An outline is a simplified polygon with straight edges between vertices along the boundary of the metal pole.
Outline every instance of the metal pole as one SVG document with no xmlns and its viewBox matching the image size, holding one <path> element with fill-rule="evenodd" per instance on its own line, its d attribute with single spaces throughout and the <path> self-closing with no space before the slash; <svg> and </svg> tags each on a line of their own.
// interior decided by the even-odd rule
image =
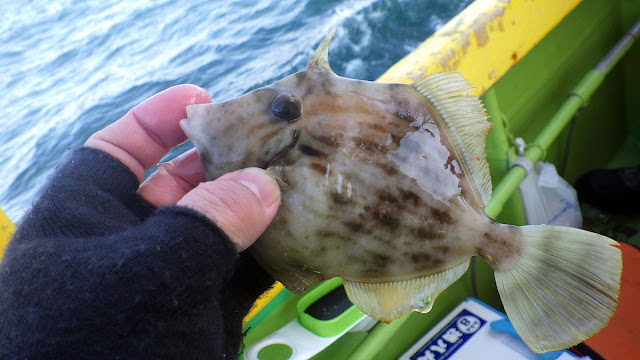
<svg viewBox="0 0 640 360">
<path fill-rule="evenodd" d="M 595 68 L 587 73 L 569 95 L 567 99 L 534 141 L 530 143 L 524 155 L 528 159 L 534 164 L 542 159 L 543 155 L 571 120 L 575 113 L 587 103 L 590 98 L 604 80 L 606 76 L 625 54 L 633 44 L 640 33 L 640 19 L 634 25 L 600 62 Z M 491 199 L 485 208 L 485 212 L 492 218 L 497 217 L 503 209 L 506 202 L 527 174 L 521 166 L 514 166 L 507 173 L 500 182 L 494 187 Z"/>
</svg>

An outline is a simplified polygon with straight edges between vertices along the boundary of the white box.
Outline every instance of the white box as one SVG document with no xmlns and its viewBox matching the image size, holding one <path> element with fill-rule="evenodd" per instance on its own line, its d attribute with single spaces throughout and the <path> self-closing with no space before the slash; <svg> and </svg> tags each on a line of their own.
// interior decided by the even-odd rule
<svg viewBox="0 0 640 360">
<path fill-rule="evenodd" d="M 473 359 L 516 360 L 525 359 L 534 360 L 545 359 L 572 360 L 580 358 L 568 351 L 541 354 L 537 354 L 530 350 L 520 338 L 508 333 L 496 331 L 491 326 L 491 322 L 507 319 L 505 315 L 474 298 L 468 298 L 460 304 L 399 358 L 399 360 L 460 360 Z"/>
</svg>

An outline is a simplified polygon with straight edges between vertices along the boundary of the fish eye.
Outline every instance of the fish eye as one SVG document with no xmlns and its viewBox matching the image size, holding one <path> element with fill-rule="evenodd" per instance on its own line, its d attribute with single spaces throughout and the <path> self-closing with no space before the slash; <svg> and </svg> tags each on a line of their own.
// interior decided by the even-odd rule
<svg viewBox="0 0 640 360">
<path fill-rule="evenodd" d="M 291 122 L 295 121 L 301 116 L 302 112 L 302 105 L 299 99 L 294 95 L 290 93 L 286 92 L 282 92 L 277 95 L 272 101 L 271 106 L 271 111 L 277 118 Z"/>
</svg>

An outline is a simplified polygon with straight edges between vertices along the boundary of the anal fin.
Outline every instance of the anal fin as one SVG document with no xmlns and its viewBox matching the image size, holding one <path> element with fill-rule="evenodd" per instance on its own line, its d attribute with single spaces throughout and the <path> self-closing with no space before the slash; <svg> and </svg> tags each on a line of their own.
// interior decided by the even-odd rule
<svg viewBox="0 0 640 360">
<path fill-rule="evenodd" d="M 416 311 L 425 313 L 431 310 L 436 297 L 445 289 L 462 276 L 468 268 L 469 260 L 454 267 L 438 273 L 415 279 L 393 282 L 360 282 L 343 279 L 344 285 L 349 298 L 361 311 L 374 318 L 387 323 L 409 312 Z"/>
</svg>

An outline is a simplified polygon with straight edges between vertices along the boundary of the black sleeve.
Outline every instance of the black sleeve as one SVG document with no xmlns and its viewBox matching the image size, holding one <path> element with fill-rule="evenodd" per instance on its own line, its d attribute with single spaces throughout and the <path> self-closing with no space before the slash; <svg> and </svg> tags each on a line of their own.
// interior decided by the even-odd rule
<svg viewBox="0 0 640 360">
<path fill-rule="evenodd" d="M 241 341 L 241 321 L 255 298 L 274 281 L 260 269 L 250 257 L 237 254 L 234 246 L 223 232 L 205 217 L 187 208 L 172 206 L 155 209 L 136 194 L 138 183 L 134 175 L 116 159 L 95 149 L 81 148 L 72 153 L 67 161 L 58 168 L 32 209 L 22 220 L 0 264 L 0 358 L 236 358 Z"/>
</svg>

